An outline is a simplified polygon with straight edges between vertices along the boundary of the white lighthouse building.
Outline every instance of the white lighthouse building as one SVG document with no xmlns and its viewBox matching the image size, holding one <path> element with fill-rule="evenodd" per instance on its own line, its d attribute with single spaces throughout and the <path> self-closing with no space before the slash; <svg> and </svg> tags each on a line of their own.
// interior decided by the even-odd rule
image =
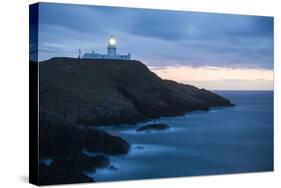
<svg viewBox="0 0 281 188">
<path fill-rule="evenodd" d="M 107 54 L 102 54 L 96 53 L 93 51 L 90 53 L 86 53 L 81 57 L 84 59 L 113 59 L 126 60 L 130 60 L 131 56 L 131 54 L 130 53 L 126 55 L 117 54 L 116 39 L 112 36 L 111 36 L 108 41 L 107 52 Z"/>
</svg>

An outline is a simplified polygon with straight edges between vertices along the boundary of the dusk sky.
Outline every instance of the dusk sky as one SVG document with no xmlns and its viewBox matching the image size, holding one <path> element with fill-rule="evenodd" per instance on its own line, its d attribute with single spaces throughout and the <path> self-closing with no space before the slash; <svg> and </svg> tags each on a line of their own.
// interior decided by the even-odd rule
<svg viewBox="0 0 281 188">
<path fill-rule="evenodd" d="M 175 80 L 179 82 L 190 84 L 212 90 L 273 90 L 273 17 L 247 16 L 220 14 L 144 9 L 120 8 L 77 5 L 40 3 L 39 28 L 39 60 L 45 60 L 56 56 L 77 57 L 79 48 L 84 53 L 94 51 L 100 53 L 106 53 L 107 41 L 112 34 L 117 39 L 117 52 L 121 54 L 132 53 L 132 59 L 139 60 L 146 64 L 152 71 L 162 78 Z"/>
</svg>

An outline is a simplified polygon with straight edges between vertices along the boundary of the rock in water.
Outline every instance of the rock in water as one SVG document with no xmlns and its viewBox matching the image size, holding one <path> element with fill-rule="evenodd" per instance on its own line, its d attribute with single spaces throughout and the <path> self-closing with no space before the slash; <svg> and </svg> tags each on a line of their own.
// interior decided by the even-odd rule
<svg viewBox="0 0 281 188">
<path fill-rule="evenodd" d="M 100 168 L 109 167 L 109 165 L 111 166 L 113 165 L 110 165 L 109 159 L 103 155 L 98 155 L 96 156 L 90 158 L 90 159 L 95 166 L 96 168 Z"/>
<path fill-rule="evenodd" d="M 73 183 L 94 182 L 94 180 L 82 173 L 88 171 L 95 172 L 96 168 L 100 168 L 109 167 L 110 165 L 108 158 L 102 155 L 94 156 L 88 156 L 84 154 L 73 154 L 71 155 L 65 155 L 55 158 L 53 164 L 49 166 L 42 163 L 39 164 L 39 181 L 40 185 L 57 184 Z"/>
<path fill-rule="evenodd" d="M 50 166 L 54 169 L 60 169 L 62 168 L 68 171 L 75 171 L 80 172 L 89 171 L 93 172 L 97 169 L 95 168 L 101 168 L 108 167 L 110 164 L 109 159 L 103 155 L 92 156 L 88 156 L 85 154 L 73 154 L 71 155 L 66 155 L 55 158 L 53 164 Z"/>
<path fill-rule="evenodd" d="M 171 128 L 167 125 L 162 123 L 155 123 L 153 124 L 148 124 L 137 129 L 136 131 L 141 132 L 141 131 L 156 130 L 165 130 Z"/>
<path fill-rule="evenodd" d="M 56 169 L 52 167 L 50 167 L 42 163 L 40 163 L 39 166 L 39 185 L 43 185 L 60 184 L 76 183 L 80 183 L 95 182 L 94 179 L 93 179 L 82 173 L 78 171 L 70 170 L 70 171 L 63 168 Z"/>
<path fill-rule="evenodd" d="M 92 152 L 101 152 L 109 154 L 123 154 L 128 153 L 130 149 L 130 145 L 123 139 L 119 137 L 110 135 L 104 131 L 98 130 L 94 128 L 83 127 L 71 125 L 71 126 L 56 124 L 51 124 L 50 121 L 40 122 L 39 141 L 39 150 L 40 158 L 57 157 L 67 155 L 71 155 L 80 153 L 85 148 Z"/>
<path fill-rule="evenodd" d="M 94 171 L 96 170 L 96 166 L 94 162 L 92 161 L 92 157 L 90 157 L 84 154 L 73 154 L 71 155 L 66 155 L 55 158 L 53 164 L 51 165 L 52 169 L 56 170 L 57 172 L 59 169 L 63 169 L 67 171 L 83 172 L 84 171 Z"/>
<path fill-rule="evenodd" d="M 109 134 L 104 131 L 93 129 L 88 130 L 86 127 L 85 131 L 86 135 L 87 135 L 84 140 L 84 146 L 85 146 L 87 150 L 92 151 L 118 155 L 119 154 L 124 154 L 128 153 L 130 149 L 130 145 L 123 139 L 117 136 L 114 136 Z"/>
<path fill-rule="evenodd" d="M 117 171 L 117 167 L 113 166 L 115 165 L 111 165 L 107 168 L 111 170 Z"/>
</svg>

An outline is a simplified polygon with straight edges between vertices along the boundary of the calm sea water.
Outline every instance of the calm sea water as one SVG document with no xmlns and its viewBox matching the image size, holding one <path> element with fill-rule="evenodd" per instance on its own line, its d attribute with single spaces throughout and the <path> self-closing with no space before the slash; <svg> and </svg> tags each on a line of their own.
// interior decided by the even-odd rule
<svg viewBox="0 0 281 188">
<path fill-rule="evenodd" d="M 106 169 L 98 169 L 96 173 L 87 173 L 97 181 L 128 180 L 135 179 L 158 178 L 182 176 L 207 175 L 214 174 L 235 173 L 265 171 L 273 171 L 273 91 L 215 91 L 228 99 L 237 105 L 235 107 L 219 108 L 214 108 L 207 112 L 197 112 L 189 113 L 184 116 L 161 118 L 154 121 L 168 124 L 171 128 L 170 130 L 145 133 L 139 133 L 134 130 L 143 124 L 106 128 L 104 129 L 114 135 L 120 136 L 127 140 L 131 145 L 132 149 L 128 154 L 120 156 L 109 156 L 111 162 L 118 170 Z"/>
</svg>

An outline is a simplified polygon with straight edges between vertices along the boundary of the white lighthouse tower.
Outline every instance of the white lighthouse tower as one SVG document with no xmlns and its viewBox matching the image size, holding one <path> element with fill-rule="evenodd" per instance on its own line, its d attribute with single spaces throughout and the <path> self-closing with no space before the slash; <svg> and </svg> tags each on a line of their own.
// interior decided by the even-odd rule
<svg viewBox="0 0 281 188">
<path fill-rule="evenodd" d="M 130 60 L 131 58 L 131 54 L 129 53 L 125 55 L 121 54 L 117 54 L 116 39 L 112 36 L 111 35 L 108 41 L 107 50 L 107 54 L 103 54 L 97 53 L 94 51 L 93 51 L 90 53 L 86 53 L 81 57 L 84 59 L 109 59 L 126 60 Z M 79 52 L 80 54 L 80 51 Z"/>
<path fill-rule="evenodd" d="M 110 57 L 116 57 L 116 53 L 117 55 L 116 50 L 117 52 L 116 43 L 116 39 L 112 36 L 111 36 L 108 42 L 107 51 L 107 55 Z"/>
</svg>

